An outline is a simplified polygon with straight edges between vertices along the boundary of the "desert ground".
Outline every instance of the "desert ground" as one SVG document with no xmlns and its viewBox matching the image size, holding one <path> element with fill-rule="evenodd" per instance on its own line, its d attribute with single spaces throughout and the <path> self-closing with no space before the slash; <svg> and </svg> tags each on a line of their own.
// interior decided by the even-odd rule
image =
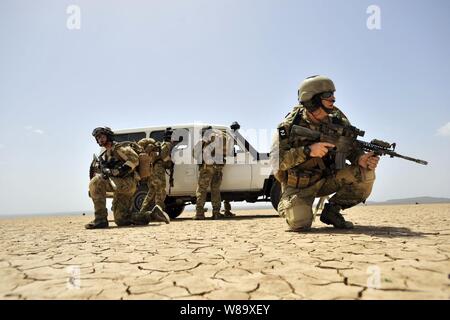
<svg viewBox="0 0 450 320">
<path fill-rule="evenodd" d="M 235 211 L 238 217 L 222 220 L 192 221 L 193 212 L 185 212 L 177 219 L 168 224 L 153 223 L 148 226 L 118 228 L 112 221 L 108 230 L 85 230 L 83 226 L 92 216 L 53 216 L 0 219 L 0 299 L 450 299 L 450 204 L 420 204 L 387 206 L 358 206 L 345 211 L 345 217 L 357 224 L 354 230 L 339 231 L 321 223 L 317 217 L 311 232 L 305 233 L 289 232 L 286 223 L 273 209 Z"/>
</svg>

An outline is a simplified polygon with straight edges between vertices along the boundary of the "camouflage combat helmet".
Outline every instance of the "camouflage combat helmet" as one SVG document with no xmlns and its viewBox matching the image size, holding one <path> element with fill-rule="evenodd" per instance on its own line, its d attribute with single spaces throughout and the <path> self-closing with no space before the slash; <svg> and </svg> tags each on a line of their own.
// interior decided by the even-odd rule
<svg viewBox="0 0 450 320">
<path fill-rule="evenodd" d="M 326 92 L 332 92 L 336 91 L 335 86 L 332 80 L 324 76 L 316 75 L 307 78 L 302 82 L 298 91 L 298 98 L 299 102 L 307 107 L 311 107 L 311 109 L 317 109 L 312 106 L 311 102 L 314 96 L 321 93 Z"/>
<path fill-rule="evenodd" d="M 157 143 L 155 139 L 151 138 L 144 138 L 140 140 L 136 143 L 146 152 L 149 153 L 155 151 L 157 148 Z"/>
<path fill-rule="evenodd" d="M 298 91 L 298 98 L 300 103 L 306 102 L 311 100 L 314 95 L 324 92 L 332 92 L 336 91 L 333 81 L 327 77 L 318 75 L 317 75 L 306 78 L 302 83 Z"/>
<path fill-rule="evenodd" d="M 93 130 L 92 135 L 96 140 L 97 138 L 97 136 L 101 134 L 105 134 L 107 137 L 109 141 L 113 141 L 114 132 L 108 127 L 98 127 Z"/>
</svg>

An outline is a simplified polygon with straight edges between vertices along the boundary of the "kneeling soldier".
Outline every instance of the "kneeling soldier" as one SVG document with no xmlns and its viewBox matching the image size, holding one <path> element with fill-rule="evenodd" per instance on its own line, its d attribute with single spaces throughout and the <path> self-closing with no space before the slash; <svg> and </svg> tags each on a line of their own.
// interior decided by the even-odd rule
<svg viewBox="0 0 450 320">
<path fill-rule="evenodd" d="M 340 229 L 352 229 L 354 224 L 344 219 L 341 210 L 347 209 L 365 201 L 370 194 L 375 180 L 375 172 L 379 159 L 373 152 L 367 153 L 359 149 L 354 149 L 347 157 L 351 164 L 339 170 L 334 169 L 334 160 L 329 151 L 335 146 L 325 142 L 309 143 L 307 139 L 291 140 L 291 129 L 294 124 L 318 131 L 322 123 L 331 123 L 334 118 L 345 124 L 350 125 L 349 121 L 342 111 L 335 106 L 335 85 L 329 78 L 321 76 L 307 77 L 298 90 L 300 104 L 296 106 L 278 127 L 278 138 L 272 148 L 272 156 L 279 168 L 276 174 L 277 180 L 281 182 L 282 193 L 278 208 L 279 215 L 285 218 L 291 230 L 297 231 L 310 229 L 314 218 L 312 207 L 315 198 L 334 194 L 329 200 L 321 214 L 320 221 Z"/>
<path fill-rule="evenodd" d="M 138 143 L 142 148 L 148 157 L 149 173 L 147 180 L 148 192 L 144 200 L 140 209 L 140 213 L 144 213 L 148 211 L 152 203 L 163 211 L 164 218 L 164 222 L 169 223 L 170 219 L 165 210 L 166 186 L 166 174 L 165 169 L 170 161 L 171 141 L 172 130 L 166 130 L 164 141 L 160 143 L 151 138 L 147 138 L 141 139 Z"/>
<path fill-rule="evenodd" d="M 92 134 L 99 145 L 106 150 L 99 156 L 98 166 L 101 172 L 95 175 L 91 180 L 89 184 L 89 192 L 94 204 L 94 211 L 95 219 L 89 223 L 85 225 L 86 229 L 108 228 L 108 212 L 106 206 L 106 192 L 114 192 L 113 198 L 112 209 L 114 216 L 114 221 L 118 226 L 139 225 L 147 224 L 152 220 L 156 220 L 155 216 L 159 217 L 163 214 L 161 208 L 155 208 L 152 213 L 146 213 L 132 214 L 130 209 L 139 177 L 135 169 L 139 164 L 139 159 L 138 155 L 131 146 L 114 142 L 113 137 L 114 133 L 109 127 L 97 127 Z"/>
</svg>

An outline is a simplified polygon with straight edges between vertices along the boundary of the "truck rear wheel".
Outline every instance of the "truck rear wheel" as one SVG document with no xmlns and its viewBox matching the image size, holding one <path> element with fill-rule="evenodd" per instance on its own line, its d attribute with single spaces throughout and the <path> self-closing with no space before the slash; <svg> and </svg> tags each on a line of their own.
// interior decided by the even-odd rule
<svg viewBox="0 0 450 320">
<path fill-rule="evenodd" d="M 185 207 L 185 205 L 184 204 L 168 203 L 170 204 L 166 204 L 166 212 L 172 220 L 176 218 L 184 211 Z"/>
<path fill-rule="evenodd" d="M 133 199 L 132 210 L 134 212 L 138 212 L 142 206 L 144 200 L 147 194 L 147 190 L 143 189 L 140 188 L 134 195 Z"/>
<path fill-rule="evenodd" d="M 174 219 L 180 215 L 184 211 L 185 207 L 185 203 L 179 203 L 175 201 L 171 197 L 166 197 L 165 206 L 166 206 L 165 210 L 171 219 Z M 138 212 L 142 206 L 144 200 L 148 192 L 146 187 L 142 185 L 135 194 L 133 198 L 132 212 Z M 154 204 L 155 203 L 151 203 L 149 208 L 153 208 Z"/>
<path fill-rule="evenodd" d="M 280 183 L 276 180 L 274 180 L 270 192 L 270 198 L 272 205 L 276 211 L 278 207 L 278 206 L 281 196 L 281 187 Z"/>
</svg>

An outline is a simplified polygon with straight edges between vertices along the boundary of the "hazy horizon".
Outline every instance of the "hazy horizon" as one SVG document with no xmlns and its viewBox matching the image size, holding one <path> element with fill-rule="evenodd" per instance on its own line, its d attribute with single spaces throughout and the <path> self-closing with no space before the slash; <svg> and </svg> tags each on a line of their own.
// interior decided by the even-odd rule
<svg viewBox="0 0 450 320">
<path fill-rule="evenodd" d="M 8 218 L 10 217 L 43 216 L 75 215 L 85 214 L 87 216 L 93 215 L 94 212 L 92 208 L 86 210 L 81 210 L 61 212 L 27 212 L 12 214 L 0 214 L 0 217 Z M 418 204 L 429 204 L 450 203 L 450 198 L 445 198 L 424 196 L 422 197 L 417 197 L 397 199 L 389 199 L 382 201 L 378 201 L 368 200 L 365 204 L 361 203 L 358 205 L 406 205 L 410 203 L 390 203 L 390 201 L 405 200 L 413 200 L 423 198 L 434 198 L 443 200 L 447 200 L 444 202 L 424 202 Z M 270 201 L 268 202 L 248 203 L 244 201 L 242 202 L 231 202 L 232 210 L 254 210 L 262 208 L 272 209 L 273 207 Z M 181 215 L 182 216 L 184 212 L 195 212 L 195 205 L 191 204 L 190 205 L 186 205 L 185 209 Z M 211 212 L 212 208 L 210 203 L 207 202 L 205 206 L 208 210 L 208 212 Z M 319 198 L 317 198 L 314 203 L 314 207 L 317 203 Z M 112 206 L 110 204 L 106 207 L 110 208 Z"/>
</svg>

